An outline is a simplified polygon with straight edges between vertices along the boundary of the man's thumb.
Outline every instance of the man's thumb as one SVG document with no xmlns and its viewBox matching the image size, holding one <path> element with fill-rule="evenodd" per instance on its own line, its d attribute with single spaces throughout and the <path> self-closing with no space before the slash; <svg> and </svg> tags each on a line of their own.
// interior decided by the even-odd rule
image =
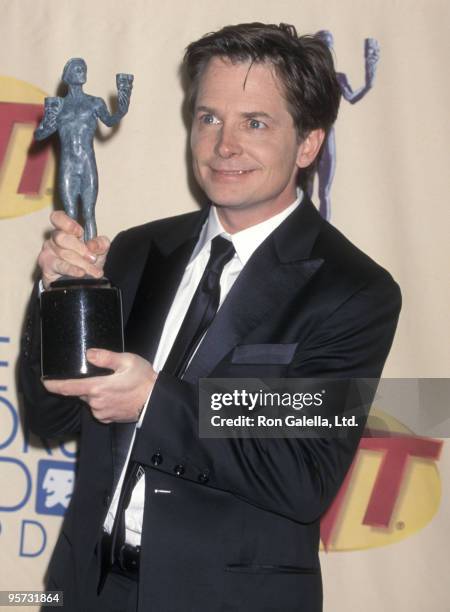
<svg viewBox="0 0 450 612">
<path fill-rule="evenodd" d="M 97 255 L 104 255 L 109 250 L 110 244 L 109 239 L 105 236 L 97 236 L 97 237 L 89 240 L 86 245 L 91 252 Z"/>
<path fill-rule="evenodd" d="M 91 348 L 86 351 L 86 356 L 88 361 L 96 366 L 103 367 L 111 369 L 115 371 L 119 366 L 118 353 L 102 349 Z"/>
</svg>

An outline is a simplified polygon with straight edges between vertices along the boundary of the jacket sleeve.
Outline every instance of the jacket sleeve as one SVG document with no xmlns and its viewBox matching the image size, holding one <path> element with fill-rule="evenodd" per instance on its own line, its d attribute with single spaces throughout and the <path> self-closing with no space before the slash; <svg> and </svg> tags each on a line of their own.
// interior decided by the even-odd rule
<svg viewBox="0 0 450 612">
<path fill-rule="evenodd" d="M 350 435 L 344 438 L 285 438 L 281 439 L 245 438 L 200 438 L 198 434 L 198 388 L 163 372 L 158 376 L 143 423 L 136 442 L 134 459 L 144 464 L 190 480 L 228 492 L 258 507 L 304 523 L 315 521 L 326 511 L 338 490 L 351 463 L 364 427 L 364 422 Z M 299 347 L 287 375 L 293 378 L 379 378 L 393 339 L 401 304 L 400 289 L 388 275 L 384 275 L 354 293 L 312 333 L 307 343 Z"/>
<path fill-rule="evenodd" d="M 19 389 L 25 409 L 25 421 L 30 430 L 37 435 L 50 438 L 66 434 L 78 433 L 80 429 L 80 410 L 84 404 L 79 398 L 67 398 L 47 392 L 41 381 L 41 355 L 39 287 L 37 282 L 33 289 L 26 313 L 18 366 L 19 382 Z"/>
</svg>

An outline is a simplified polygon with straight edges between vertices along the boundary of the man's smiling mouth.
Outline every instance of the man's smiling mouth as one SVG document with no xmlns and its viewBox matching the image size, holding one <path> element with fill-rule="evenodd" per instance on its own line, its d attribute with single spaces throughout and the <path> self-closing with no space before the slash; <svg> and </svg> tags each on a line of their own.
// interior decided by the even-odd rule
<svg viewBox="0 0 450 612">
<path fill-rule="evenodd" d="M 254 171 L 254 169 L 222 169 L 210 168 L 213 173 L 226 176 L 237 176 L 247 174 Z"/>
</svg>

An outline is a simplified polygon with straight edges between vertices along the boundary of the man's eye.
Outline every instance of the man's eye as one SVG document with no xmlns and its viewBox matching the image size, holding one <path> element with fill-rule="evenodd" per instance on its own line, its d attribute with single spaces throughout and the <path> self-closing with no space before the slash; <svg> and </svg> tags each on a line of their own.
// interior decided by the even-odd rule
<svg viewBox="0 0 450 612">
<path fill-rule="evenodd" d="M 256 119 L 250 119 L 249 122 L 249 127 L 252 129 L 259 129 L 264 128 L 267 126 L 263 122 Z"/>
<path fill-rule="evenodd" d="M 219 120 L 214 115 L 207 113 L 209 114 L 205 114 L 200 117 L 200 121 L 205 124 L 215 124 L 219 123 Z"/>
</svg>

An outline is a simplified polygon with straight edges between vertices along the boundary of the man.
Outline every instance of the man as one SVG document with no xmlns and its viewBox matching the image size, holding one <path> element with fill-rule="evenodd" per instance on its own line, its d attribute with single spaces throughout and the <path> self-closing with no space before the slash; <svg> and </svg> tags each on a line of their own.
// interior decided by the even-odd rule
<svg viewBox="0 0 450 612">
<path fill-rule="evenodd" d="M 277 611 L 317 611 L 323 609 L 319 560 L 319 521 L 336 494 L 356 450 L 357 436 L 341 439 L 211 439 L 198 436 L 198 378 L 225 377 L 379 377 L 393 337 L 400 306 L 400 292 L 389 274 L 357 249 L 323 219 L 297 187 L 298 173 L 312 165 L 337 114 L 340 93 L 327 45 L 313 37 L 298 37 L 293 26 L 243 24 L 224 28 L 189 45 L 185 58 L 192 112 L 191 145 L 195 177 L 213 205 L 202 211 L 152 223 L 121 233 L 110 247 L 104 237 L 82 244 L 82 228 L 62 213 L 51 214 L 56 230 L 38 257 L 45 288 L 62 274 L 102 276 L 103 270 L 123 290 L 127 353 L 117 354 L 102 350 L 88 350 L 90 362 L 113 369 L 111 376 L 72 381 L 46 381 L 44 390 L 39 379 L 38 308 L 32 304 L 21 367 L 21 376 L 30 425 L 41 436 L 81 431 L 79 465 L 76 488 L 49 569 L 49 587 L 63 589 L 68 610 L 141 610 L 162 612 Z M 198 304 L 205 299 L 204 310 L 198 319 Z"/>
</svg>

